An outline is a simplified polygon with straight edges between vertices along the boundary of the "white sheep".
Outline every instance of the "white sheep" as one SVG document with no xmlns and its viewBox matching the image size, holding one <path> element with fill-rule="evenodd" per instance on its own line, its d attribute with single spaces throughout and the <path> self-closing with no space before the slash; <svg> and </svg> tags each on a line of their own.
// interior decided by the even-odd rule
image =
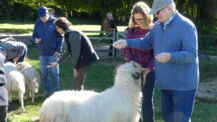
<svg viewBox="0 0 217 122">
<path fill-rule="evenodd" d="M 138 63 L 134 62 L 130 62 L 119 66 L 117 73 L 115 77 L 115 82 L 114 86 L 100 93 L 89 91 L 62 91 L 54 93 L 53 95 L 46 99 L 42 106 L 40 110 L 40 117 L 39 115 L 40 122 L 138 122 L 140 116 L 141 100 L 142 95 L 141 92 L 141 77 L 142 67 Z"/>
<path fill-rule="evenodd" d="M 24 105 L 24 101 L 23 99 L 25 91 L 25 84 L 24 77 L 21 72 L 19 72 L 16 68 L 15 64 L 11 63 L 12 62 L 8 62 L 4 64 L 3 67 L 5 71 L 7 82 L 5 86 L 7 88 L 9 96 L 9 102 L 13 101 L 12 100 L 12 95 L 13 93 L 17 93 L 19 97 L 21 105 L 22 111 L 25 111 Z"/>
<path fill-rule="evenodd" d="M 31 66 L 28 62 L 19 62 L 16 66 L 19 71 L 21 71 L 24 76 L 25 79 L 25 83 L 26 89 L 29 93 L 30 97 L 32 97 L 32 103 L 34 103 L 35 98 L 35 94 L 38 93 L 40 84 L 41 82 L 40 75 L 36 69 Z"/>
</svg>

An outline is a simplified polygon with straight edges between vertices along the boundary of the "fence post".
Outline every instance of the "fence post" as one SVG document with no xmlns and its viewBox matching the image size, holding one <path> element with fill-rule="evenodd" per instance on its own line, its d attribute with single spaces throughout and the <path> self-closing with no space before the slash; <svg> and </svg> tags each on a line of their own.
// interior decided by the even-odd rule
<svg viewBox="0 0 217 122">
<path fill-rule="evenodd" d="M 115 29 L 112 33 L 112 42 L 111 47 L 112 45 L 116 40 L 116 31 Z M 113 62 L 114 61 L 116 57 L 116 51 L 114 50 L 116 50 L 113 46 L 112 49 L 112 55 L 113 53 L 112 58 Z"/>
</svg>

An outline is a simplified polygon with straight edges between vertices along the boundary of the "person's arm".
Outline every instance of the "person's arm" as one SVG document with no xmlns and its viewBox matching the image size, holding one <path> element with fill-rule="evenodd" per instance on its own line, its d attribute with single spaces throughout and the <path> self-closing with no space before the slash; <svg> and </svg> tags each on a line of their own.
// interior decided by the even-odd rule
<svg viewBox="0 0 217 122">
<path fill-rule="evenodd" d="M 57 47 L 55 52 L 54 55 L 56 58 L 60 58 L 61 52 L 62 52 L 63 42 L 63 36 L 56 31 L 57 37 L 57 42 L 58 40 L 57 45 Z"/>
<path fill-rule="evenodd" d="M 146 34 L 143 38 L 131 39 L 127 39 L 126 41 L 127 45 L 126 46 L 131 48 L 135 48 L 143 50 L 149 50 L 153 48 L 153 33 L 151 29 L 150 32 Z"/>
<path fill-rule="evenodd" d="M 36 41 L 36 39 L 40 39 L 38 35 L 36 29 L 37 31 L 36 27 L 37 29 L 37 21 L 34 26 L 33 34 L 32 35 L 32 39 L 30 40 L 31 44 L 38 44 L 34 41 Z"/>
<path fill-rule="evenodd" d="M 65 42 L 63 45 L 63 50 L 61 55 L 58 61 L 58 64 L 62 64 L 60 63 L 64 62 L 71 56 L 69 51 L 68 46 Z M 69 46 L 71 46 L 70 44 Z"/>
<path fill-rule="evenodd" d="M 190 63 L 191 63 L 195 61 L 198 54 L 198 45 L 197 41 L 198 39 L 197 35 L 197 31 L 195 27 L 191 25 L 188 25 L 183 28 L 184 29 L 182 34 L 182 42 L 181 40 L 182 49 L 181 51 L 173 52 L 169 52 L 171 53 L 171 57 L 170 62 L 175 63 L 183 64 Z"/>
<path fill-rule="evenodd" d="M 60 52 L 62 52 L 63 42 L 63 36 L 57 32 L 56 31 L 58 40 L 57 47 L 56 52 L 62 53 Z"/>
<path fill-rule="evenodd" d="M 7 82 L 4 70 L 2 69 L 4 68 L 0 68 L 0 83 L 2 86 L 7 83 Z"/>
<path fill-rule="evenodd" d="M 81 35 L 77 32 L 71 32 L 71 34 L 69 34 L 69 40 L 71 41 L 72 49 L 71 47 L 72 54 L 71 52 L 72 60 L 72 67 L 74 68 L 76 66 L 79 59 L 81 48 Z"/>
</svg>

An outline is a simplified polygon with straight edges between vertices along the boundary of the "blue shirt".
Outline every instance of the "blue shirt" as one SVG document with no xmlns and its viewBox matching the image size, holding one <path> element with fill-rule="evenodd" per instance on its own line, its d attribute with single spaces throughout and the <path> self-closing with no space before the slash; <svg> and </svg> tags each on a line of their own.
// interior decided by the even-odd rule
<svg viewBox="0 0 217 122">
<path fill-rule="evenodd" d="M 144 38 L 132 39 L 127 40 L 127 46 L 133 48 L 137 48 L 146 50 L 154 48 L 154 55 L 156 55 L 163 52 L 167 52 L 171 53 L 171 57 L 170 61 L 166 63 L 162 63 L 155 60 L 155 67 L 157 84 L 160 89 L 165 90 L 182 90 L 180 91 L 188 90 L 192 90 L 197 88 L 199 80 L 198 55 L 198 42 L 197 31 L 195 25 L 188 19 L 177 12 L 176 12 L 174 16 L 170 22 L 166 26 L 165 31 L 162 25 L 164 24 L 157 21 L 148 34 L 146 34 Z"/>
<path fill-rule="evenodd" d="M 37 47 L 39 51 L 39 55 L 42 56 L 50 56 L 54 55 L 55 52 L 61 52 L 62 50 L 63 40 L 63 36 L 57 32 L 56 28 L 54 23 L 55 19 L 54 17 L 50 17 L 46 23 L 42 22 L 39 18 L 35 23 L 35 25 L 32 37 L 32 40 L 35 41 L 35 38 L 39 38 L 43 40 L 41 42 L 37 44 Z"/>
</svg>

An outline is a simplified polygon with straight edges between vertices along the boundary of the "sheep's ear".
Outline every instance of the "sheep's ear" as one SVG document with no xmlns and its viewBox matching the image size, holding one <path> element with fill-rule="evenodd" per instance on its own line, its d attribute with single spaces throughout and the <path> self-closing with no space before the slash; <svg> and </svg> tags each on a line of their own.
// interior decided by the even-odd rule
<svg viewBox="0 0 217 122">
<path fill-rule="evenodd" d="M 136 66 L 136 62 L 132 61 L 134 62 L 132 62 L 134 67 L 138 67 Z"/>
<path fill-rule="evenodd" d="M 132 73 L 132 77 L 137 80 L 140 78 L 141 74 L 137 72 L 133 74 Z"/>
<path fill-rule="evenodd" d="M 117 70 L 120 66 L 122 64 L 117 64 L 114 69 L 113 71 L 113 75 L 116 75 L 117 74 Z"/>
</svg>

